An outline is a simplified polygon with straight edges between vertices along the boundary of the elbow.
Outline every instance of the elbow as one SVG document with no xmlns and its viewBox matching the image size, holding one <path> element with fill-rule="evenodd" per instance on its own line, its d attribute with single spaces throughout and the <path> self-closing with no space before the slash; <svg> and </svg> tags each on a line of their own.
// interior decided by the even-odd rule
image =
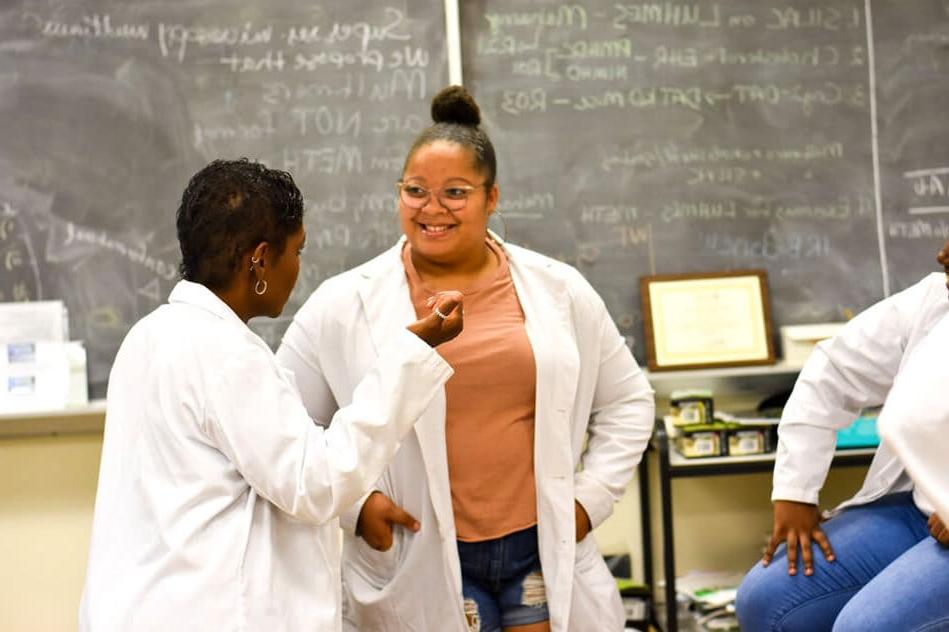
<svg viewBox="0 0 949 632">
<path fill-rule="evenodd" d="M 648 407 L 653 413 L 655 408 L 655 391 L 645 376 L 641 371 L 629 381 L 629 402 L 644 407 Z"/>
<path fill-rule="evenodd" d="M 653 389 L 647 383 L 645 389 L 642 390 L 635 399 L 635 404 L 641 415 L 651 428 L 654 424 L 656 407 L 655 402 L 655 395 Z"/>
</svg>

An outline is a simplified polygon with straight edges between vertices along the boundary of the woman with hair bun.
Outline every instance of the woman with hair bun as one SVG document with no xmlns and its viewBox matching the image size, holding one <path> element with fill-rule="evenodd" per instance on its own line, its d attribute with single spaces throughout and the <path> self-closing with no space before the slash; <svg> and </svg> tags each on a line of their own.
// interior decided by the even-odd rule
<svg viewBox="0 0 949 632">
<path fill-rule="evenodd" d="M 312 417 L 329 420 L 336 407 L 348 404 L 354 386 L 377 358 L 380 340 L 427 310 L 432 295 L 455 288 L 464 294 L 465 332 L 439 350 L 456 372 L 419 421 L 374 489 L 341 520 L 345 532 L 343 569 L 344 627 L 360 631 L 603 632 L 623 630 L 624 617 L 616 585 L 588 533 L 609 516 L 632 476 L 653 428 L 653 393 L 596 292 L 573 267 L 504 242 L 486 228 L 499 199 L 494 146 L 480 125 L 479 107 L 463 87 L 443 89 L 432 102 L 433 124 L 421 133 L 408 152 L 398 187 L 399 218 L 404 237 L 392 248 L 365 264 L 325 282 L 297 313 L 278 351 L 278 359 L 295 373 Z"/>
</svg>

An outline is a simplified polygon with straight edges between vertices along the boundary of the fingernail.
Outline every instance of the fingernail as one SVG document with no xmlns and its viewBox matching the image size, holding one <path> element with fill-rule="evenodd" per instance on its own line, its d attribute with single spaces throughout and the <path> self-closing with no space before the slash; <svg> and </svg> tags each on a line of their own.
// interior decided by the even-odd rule
<svg viewBox="0 0 949 632">
<path fill-rule="evenodd" d="M 812 575 L 813 574 L 813 570 L 809 568 L 805 570 L 805 575 L 808 576 Z"/>
</svg>

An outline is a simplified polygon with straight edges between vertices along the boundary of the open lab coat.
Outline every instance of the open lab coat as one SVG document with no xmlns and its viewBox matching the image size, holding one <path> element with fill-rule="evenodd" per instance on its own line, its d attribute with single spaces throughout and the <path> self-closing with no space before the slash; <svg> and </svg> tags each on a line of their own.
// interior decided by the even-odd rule
<svg viewBox="0 0 949 632">
<path fill-rule="evenodd" d="M 772 500 L 787 500 L 816 504 L 836 448 L 836 431 L 849 425 L 863 408 L 879 406 L 884 403 L 904 365 L 937 322 L 949 313 L 945 274 L 932 273 L 914 285 L 872 306 L 853 319 L 835 338 L 819 343 L 803 368 L 783 412 L 779 427 L 779 442 L 774 473 Z M 887 494 L 912 489 L 913 485 L 892 445 L 884 439 L 877 450 L 862 487 L 853 498 L 840 505 L 837 509 L 869 503 Z"/>
<path fill-rule="evenodd" d="M 288 372 L 279 367 L 270 349 L 216 296 L 202 285 L 182 281 L 173 289 L 168 302 L 134 326 L 120 347 L 110 377 L 104 438 L 86 582 L 80 610 L 80 629 L 87 632 L 188 631 L 331 631 L 340 629 L 339 541 L 336 515 L 368 491 L 395 451 L 399 440 L 429 405 L 452 371 L 430 346 L 403 329 L 393 328 L 382 343 L 386 350 L 366 372 L 347 407 L 338 409 L 328 430 L 311 422 Z"/>
<path fill-rule="evenodd" d="M 882 439 L 891 446 L 907 469 L 914 483 L 933 504 L 937 514 L 944 523 L 949 523 L 949 397 L 949 316 L 944 316 L 934 327 L 909 358 L 897 379 L 878 420 L 878 427 Z"/>
<path fill-rule="evenodd" d="M 574 268 L 516 246 L 502 244 L 509 258 L 512 278 L 525 315 L 525 327 L 536 358 L 537 381 L 534 448 L 539 547 L 553 632 L 610 632 L 623 630 L 623 613 L 615 584 L 591 536 L 575 542 L 574 498 L 584 505 L 594 528 L 605 520 L 624 491 L 645 448 L 654 424 L 653 393 L 597 294 Z M 360 631 L 466 632 L 445 443 L 445 396 L 440 390 L 375 486 L 422 523 L 418 534 L 396 527 L 393 546 L 386 552 L 375 551 L 354 534 L 359 504 L 340 520 L 344 528 L 344 625 Z M 351 400 L 353 388 L 381 355 L 383 341 L 416 317 L 400 255 L 402 242 L 366 264 L 325 282 L 297 313 L 277 353 L 278 361 L 295 372 L 309 412 L 322 419 Z"/>
</svg>

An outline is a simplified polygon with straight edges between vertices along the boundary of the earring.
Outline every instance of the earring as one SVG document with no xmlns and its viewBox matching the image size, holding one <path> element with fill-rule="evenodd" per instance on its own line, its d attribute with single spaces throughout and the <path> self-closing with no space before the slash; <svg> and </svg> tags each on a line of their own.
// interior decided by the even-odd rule
<svg viewBox="0 0 949 632">
<path fill-rule="evenodd" d="M 254 290 L 257 295 L 264 295 L 267 290 L 267 281 L 262 279 L 257 281 L 255 285 Z M 261 282 L 264 285 L 261 289 Z"/>
<path fill-rule="evenodd" d="M 251 265 L 249 269 L 251 271 L 253 271 L 255 265 L 260 263 L 260 259 L 256 257 L 252 257 L 251 260 Z"/>
</svg>

